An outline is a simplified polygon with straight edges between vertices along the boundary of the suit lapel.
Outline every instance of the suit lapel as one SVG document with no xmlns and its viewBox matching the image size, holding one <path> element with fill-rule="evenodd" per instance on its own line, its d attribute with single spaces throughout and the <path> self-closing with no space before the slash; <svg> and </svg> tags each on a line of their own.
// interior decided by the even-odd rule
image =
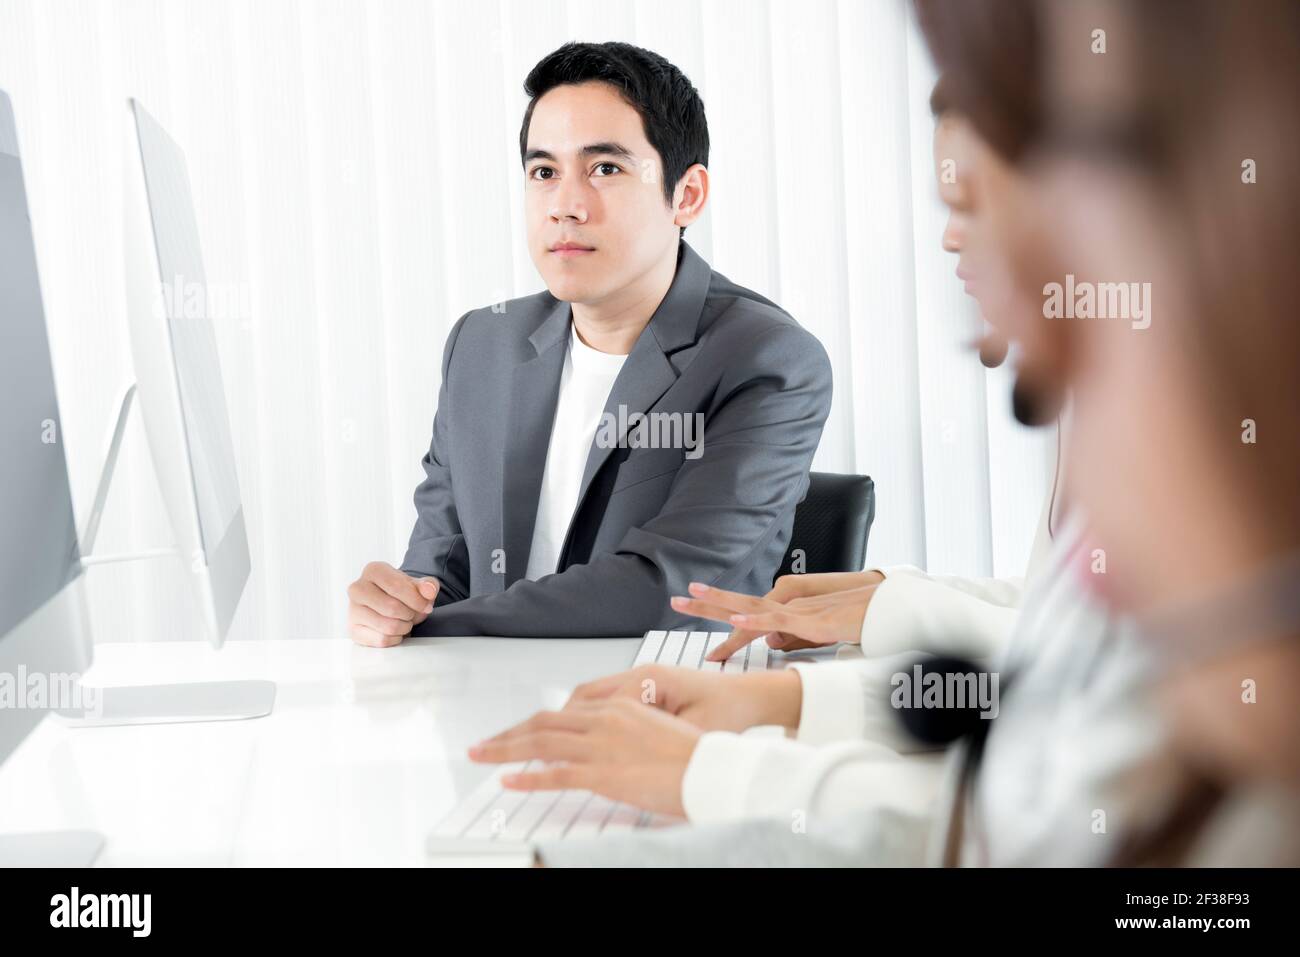
<svg viewBox="0 0 1300 957">
<path fill-rule="evenodd" d="M 677 379 L 678 373 L 668 355 L 694 342 L 711 278 L 711 268 L 683 241 L 680 248 L 678 267 L 672 285 L 634 346 L 612 388 L 603 412 L 620 425 L 618 443 L 606 447 L 598 443 L 600 430 L 589 452 L 574 514 L 575 518 L 597 473 L 615 449 L 625 444 L 626 432 L 622 427 L 633 415 L 646 413 Z"/>
<path fill-rule="evenodd" d="M 550 436 L 558 399 L 558 391 L 568 340 L 570 306 L 560 301 L 529 338 L 537 356 L 516 366 L 513 375 L 503 458 L 503 546 L 505 550 L 505 588 L 524 577 L 527 567 Z"/>
<path fill-rule="evenodd" d="M 529 338 L 537 356 L 515 367 L 503 461 L 503 544 L 506 560 L 505 588 L 524 577 L 526 572 L 571 322 L 571 309 L 566 302 L 558 302 Z M 680 375 L 669 356 L 694 342 L 712 276 L 710 266 L 683 241 L 673 284 L 634 346 L 607 399 L 605 411 L 620 422 L 650 409 Z M 626 435 L 620 435 L 618 443 L 606 448 L 592 441 L 574 513 L 575 520 L 598 471 Z M 570 529 L 561 553 L 566 552 Z"/>
<path fill-rule="evenodd" d="M 599 441 L 601 433 L 599 429 L 588 454 L 578 498 L 581 504 L 598 471 L 616 448 L 625 443 L 626 430 L 621 427 L 636 414 L 646 412 L 676 380 L 677 374 L 652 337 L 643 332 L 612 387 L 603 414 L 619 424 L 618 444 L 602 445 Z"/>
</svg>

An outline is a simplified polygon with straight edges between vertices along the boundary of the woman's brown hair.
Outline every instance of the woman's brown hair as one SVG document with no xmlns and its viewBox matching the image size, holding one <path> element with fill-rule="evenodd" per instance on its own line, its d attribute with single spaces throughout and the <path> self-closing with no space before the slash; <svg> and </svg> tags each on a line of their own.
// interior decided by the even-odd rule
<svg viewBox="0 0 1300 957">
<path fill-rule="evenodd" d="M 1042 128 L 1041 35 L 1038 6 L 1033 0 L 915 0 L 919 24 L 942 76 L 930 103 L 936 114 L 952 110 L 966 117 L 985 141 L 1008 162 L 1017 163 L 1036 140 Z"/>
</svg>

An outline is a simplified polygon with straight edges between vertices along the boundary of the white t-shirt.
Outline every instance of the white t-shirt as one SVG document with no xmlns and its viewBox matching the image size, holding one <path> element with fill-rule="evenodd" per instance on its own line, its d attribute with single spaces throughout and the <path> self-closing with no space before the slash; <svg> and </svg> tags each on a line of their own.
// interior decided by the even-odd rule
<svg viewBox="0 0 1300 957">
<path fill-rule="evenodd" d="M 555 573 L 561 549 L 575 509 L 587 460 L 609 393 L 627 357 L 599 352 L 583 343 L 571 324 L 568 347 L 560 380 L 556 410 L 550 439 L 525 578 L 533 580 Z"/>
</svg>

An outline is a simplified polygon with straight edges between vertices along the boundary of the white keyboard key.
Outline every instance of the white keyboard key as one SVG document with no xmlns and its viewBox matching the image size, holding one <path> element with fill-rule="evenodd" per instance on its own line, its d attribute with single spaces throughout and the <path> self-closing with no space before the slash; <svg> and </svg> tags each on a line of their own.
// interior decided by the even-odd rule
<svg viewBox="0 0 1300 957">
<path fill-rule="evenodd" d="M 684 631 L 670 631 L 667 635 L 657 661 L 661 664 L 673 666 L 678 664 L 688 633 Z"/>
<path fill-rule="evenodd" d="M 723 673 L 728 674 L 739 674 L 745 672 L 745 664 L 747 655 L 746 650 L 743 648 L 724 662 Z"/>
<path fill-rule="evenodd" d="M 562 837 L 592 797 L 589 792 L 579 791 L 565 791 L 528 838 L 535 841 L 555 839 Z"/>
<path fill-rule="evenodd" d="M 440 836 L 461 836 L 497 798 L 501 791 L 500 779 L 503 774 L 521 771 L 528 762 L 519 762 L 500 766 L 482 783 L 461 800 L 456 806 L 437 826 L 435 833 Z"/>
<path fill-rule="evenodd" d="M 715 673 L 739 673 L 756 670 L 767 670 L 769 663 L 768 650 L 764 638 L 735 653 L 727 663 L 704 660 L 706 656 L 729 638 L 731 632 L 671 631 L 651 631 L 646 633 L 635 657 L 634 666 L 653 662 Z"/>
<path fill-rule="evenodd" d="M 492 840 L 496 840 L 507 827 L 511 818 L 515 812 L 529 798 L 529 792 L 502 790 L 496 801 L 485 810 L 465 833 L 465 837 Z"/>
<path fill-rule="evenodd" d="M 563 792 L 539 792 L 528 792 L 528 797 L 509 819 L 498 835 L 498 840 L 511 841 L 526 841 L 534 829 L 552 809 Z"/>
<path fill-rule="evenodd" d="M 710 632 L 706 642 L 705 657 L 719 647 L 729 636 L 729 632 Z M 719 672 L 723 671 L 723 662 L 717 661 L 702 660 L 699 667 L 700 671 Z"/>
<path fill-rule="evenodd" d="M 589 801 L 579 813 L 578 817 L 573 821 L 565 835 L 566 839 L 577 837 L 593 837 L 599 834 L 609 816 L 614 808 L 613 802 L 596 795 L 592 795 Z"/>
<path fill-rule="evenodd" d="M 642 816 L 642 810 L 626 804 L 618 804 L 605 822 L 601 833 L 605 834 L 632 829 L 636 827 Z"/>
<path fill-rule="evenodd" d="M 657 658 L 667 634 L 665 631 L 649 631 L 645 636 L 639 648 L 633 663 L 633 667 L 654 662 Z"/>
<path fill-rule="evenodd" d="M 700 669 L 706 647 L 708 632 L 694 631 L 689 633 L 679 662 L 679 666 L 696 670 Z"/>
</svg>

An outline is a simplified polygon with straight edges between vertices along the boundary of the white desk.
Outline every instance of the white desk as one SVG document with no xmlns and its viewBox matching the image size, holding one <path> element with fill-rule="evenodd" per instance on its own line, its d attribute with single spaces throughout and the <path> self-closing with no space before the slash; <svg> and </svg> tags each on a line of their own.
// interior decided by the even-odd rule
<svg viewBox="0 0 1300 957">
<path fill-rule="evenodd" d="M 273 714 L 247 721 L 104 728 L 70 728 L 48 717 L 0 767 L 0 832 L 92 828 L 107 838 L 97 865 L 425 865 L 425 836 L 457 800 L 491 771 L 466 759 L 467 746 L 541 709 L 561 707 L 575 684 L 629 667 L 640 639 L 413 638 L 392 649 L 365 649 L 345 640 L 290 640 L 229 643 L 219 653 L 200 643 L 100 644 L 87 684 L 115 685 L 253 678 L 272 679 L 278 686 Z"/>
</svg>

